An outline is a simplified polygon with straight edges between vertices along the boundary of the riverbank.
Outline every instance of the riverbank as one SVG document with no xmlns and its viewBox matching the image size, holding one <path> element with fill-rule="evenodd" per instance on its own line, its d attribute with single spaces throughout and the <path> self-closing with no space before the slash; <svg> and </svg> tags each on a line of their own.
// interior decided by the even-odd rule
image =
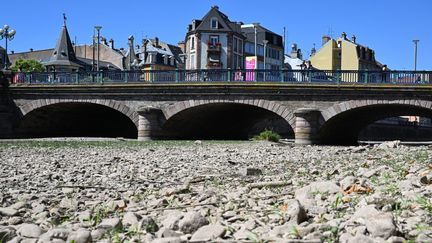
<svg viewBox="0 0 432 243">
<path fill-rule="evenodd" d="M 66 141 L 13 141 L 0 143 L 0 238 L 14 242 L 39 239 L 43 242 L 122 242 L 126 240 L 136 242 L 200 242 L 204 241 L 235 242 L 352 242 L 402 242 L 407 239 L 416 242 L 430 242 L 432 230 L 432 172 L 430 147 L 424 146 L 409 147 L 390 142 L 375 146 L 343 147 L 303 146 L 297 147 L 287 144 L 252 142 L 163 141 L 143 143 L 119 140 L 101 141 Z"/>
</svg>

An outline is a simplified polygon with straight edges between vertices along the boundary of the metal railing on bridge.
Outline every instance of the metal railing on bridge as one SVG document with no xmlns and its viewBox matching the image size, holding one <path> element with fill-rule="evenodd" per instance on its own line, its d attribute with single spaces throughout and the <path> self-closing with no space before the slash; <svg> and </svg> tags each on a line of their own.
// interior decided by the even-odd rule
<svg viewBox="0 0 432 243">
<path fill-rule="evenodd" d="M 33 72 L 24 73 L 24 72 L 13 73 L 12 84 L 18 84 L 22 83 L 27 84 L 82 84 L 145 83 L 189 83 L 212 82 L 265 83 L 311 83 L 334 84 L 340 85 L 345 84 L 404 84 L 411 85 L 432 84 L 432 72 L 428 71 L 376 71 L 362 70 L 358 71 L 334 70 L 330 71 L 314 70 L 232 70 L 228 69 L 212 70 L 204 69 L 202 70 L 176 70 L 162 71 L 158 70 L 142 71 L 112 71 L 90 72 L 43 72 L 39 73 Z"/>
</svg>

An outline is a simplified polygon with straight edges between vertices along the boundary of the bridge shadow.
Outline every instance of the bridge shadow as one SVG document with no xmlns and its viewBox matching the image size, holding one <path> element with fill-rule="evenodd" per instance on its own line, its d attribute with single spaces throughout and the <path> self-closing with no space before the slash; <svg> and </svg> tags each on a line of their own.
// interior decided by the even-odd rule
<svg viewBox="0 0 432 243">
<path fill-rule="evenodd" d="M 112 137 L 137 138 L 137 129 L 134 123 L 124 114 L 116 110 L 106 106 L 97 104 L 80 102 L 78 103 L 70 102 L 72 103 L 60 103 L 43 106 L 33 110 L 23 116 L 18 123 L 15 132 L 17 138 L 30 138 L 53 137 Z"/>
<path fill-rule="evenodd" d="M 258 134 L 265 129 L 269 129 L 278 133 L 285 138 L 293 138 L 294 134 L 293 130 L 288 122 L 280 116 L 273 112 L 256 106 L 244 104 L 230 103 L 214 103 L 195 106 L 184 110 L 171 117 L 163 124 L 162 129 L 167 134 L 169 139 L 190 139 L 213 140 L 247 140 Z"/>
<path fill-rule="evenodd" d="M 358 144 L 358 140 L 373 140 L 378 141 L 389 140 L 393 140 L 397 139 L 403 141 L 432 141 L 432 130 L 423 127 L 413 126 L 409 127 L 408 124 L 386 124 L 384 119 L 405 116 L 417 116 L 427 118 L 432 118 L 432 110 L 424 107 L 400 104 L 376 104 L 352 109 L 342 112 L 326 121 L 321 127 L 318 132 L 318 136 L 321 144 L 332 145 L 354 145 Z M 382 121 L 379 123 L 374 123 L 378 121 Z"/>
</svg>

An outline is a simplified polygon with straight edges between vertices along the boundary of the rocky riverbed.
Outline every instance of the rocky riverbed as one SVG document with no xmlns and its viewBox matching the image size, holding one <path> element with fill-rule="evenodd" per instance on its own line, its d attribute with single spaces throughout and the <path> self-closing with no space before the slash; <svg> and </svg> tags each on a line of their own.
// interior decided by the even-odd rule
<svg viewBox="0 0 432 243">
<path fill-rule="evenodd" d="M 375 146 L 343 147 L 304 146 L 296 147 L 289 144 L 262 142 L 162 142 L 140 143 L 129 141 L 79 141 L 0 142 L 0 242 L 72 242 L 76 243 L 97 242 L 432 242 L 432 175 L 431 148 L 426 146 L 408 147 L 391 142 Z"/>
</svg>

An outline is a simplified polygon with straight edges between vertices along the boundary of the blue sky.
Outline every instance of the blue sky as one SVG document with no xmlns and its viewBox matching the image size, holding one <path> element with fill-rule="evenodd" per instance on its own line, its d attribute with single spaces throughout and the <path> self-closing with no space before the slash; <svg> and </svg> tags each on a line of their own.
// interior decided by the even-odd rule
<svg viewBox="0 0 432 243">
<path fill-rule="evenodd" d="M 133 0 L 118 1 L 110 0 L 93 0 L 89 1 L 79 0 L 6 0 L 2 2 L 2 11 L 0 18 L 0 25 L 8 24 L 17 31 L 15 39 L 9 43 L 9 49 L 18 52 L 26 51 L 30 48 L 43 49 L 54 47 L 62 25 L 62 13 L 67 13 L 69 33 L 72 39 L 77 38 L 78 44 L 90 43 L 94 25 L 102 25 L 102 35 L 108 38 L 114 38 L 116 47 L 126 47 L 128 35 L 134 35 L 136 40 L 146 37 L 151 38 L 158 36 L 161 40 L 174 44 L 184 39 L 187 25 L 194 19 L 201 19 L 214 4 L 233 21 L 241 21 L 245 23 L 258 22 L 272 31 L 282 34 L 285 26 L 287 30 L 287 45 L 296 42 L 306 55 L 315 43 L 320 48 L 322 34 L 332 34 L 336 39 L 344 30 L 350 38 L 354 33 L 359 43 L 374 49 L 378 60 L 393 69 L 413 69 L 414 55 L 413 39 L 419 39 L 418 54 L 418 70 L 432 70 L 432 0 L 364 0 L 360 1 L 344 0 L 323 1 L 319 0 L 300 1 L 284 0 L 259 1 L 255 0 L 242 1 L 236 0 L 187 0 L 177 1 L 167 0 L 163 1 Z M 0 40 L 0 45 L 4 47 L 4 40 Z"/>
</svg>

